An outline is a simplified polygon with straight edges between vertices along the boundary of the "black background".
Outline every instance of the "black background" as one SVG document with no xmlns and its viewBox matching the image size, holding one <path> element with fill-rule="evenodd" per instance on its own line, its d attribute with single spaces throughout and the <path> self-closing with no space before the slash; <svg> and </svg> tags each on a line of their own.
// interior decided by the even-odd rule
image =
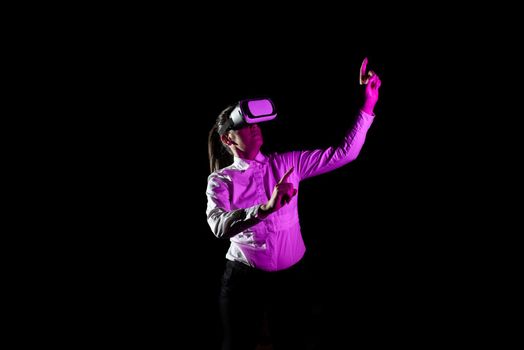
<svg viewBox="0 0 524 350">
<path fill-rule="evenodd" d="M 346 342 L 383 342 L 405 344 L 419 337 L 440 341 L 459 332 L 469 304 L 462 286 L 472 276 L 466 254 L 470 236 L 456 232 L 465 226 L 461 204 L 468 193 L 462 173 L 464 148 L 459 147 L 461 136 L 456 119 L 465 117 L 456 105 L 457 93 L 449 78 L 461 53 L 442 44 L 437 33 L 427 32 L 422 41 L 415 27 L 386 31 L 378 35 L 364 27 L 354 29 L 336 21 L 326 26 L 286 27 L 272 26 L 273 31 L 207 30 L 197 33 L 193 27 L 125 32 L 113 31 L 84 52 L 90 64 L 85 69 L 86 88 L 80 137 L 81 151 L 75 154 L 77 169 L 72 197 L 79 198 L 81 205 L 71 210 L 71 225 L 78 233 L 70 258 L 81 263 L 73 268 L 81 303 L 71 314 L 86 316 L 81 327 L 75 329 L 85 341 L 97 343 L 106 336 L 112 344 L 163 343 L 176 347 L 189 341 L 192 348 L 218 349 L 220 334 L 217 304 L 218 288 L 228 242 L 216 240 L 206 223 L 207 135 L 221 109 L 242 98 L 266 96 L 274 100 L 279 112 L 278 119 L 263 125 L 265 152 L 325 147 L 337 144 L 351 125 L 361 103 L 362 87 L 358 85 L 358 72 L 364 56 L 383 81 L 374 121 L 358 159 L 339 170 L 302 182 L 299 200 L 300 220 L 306 245 L 314 316 L 307 336 L 318 349 Z"/>
</svg>

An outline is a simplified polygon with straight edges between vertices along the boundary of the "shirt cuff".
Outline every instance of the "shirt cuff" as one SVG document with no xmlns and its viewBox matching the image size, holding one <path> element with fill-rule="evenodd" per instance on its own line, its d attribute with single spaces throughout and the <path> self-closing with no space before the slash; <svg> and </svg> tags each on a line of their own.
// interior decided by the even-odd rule
<svg viewBox="0 0 524 350">
<path fill-rule="evenodd" d="M 365 118 L 372 119 L 375 117 L 375 113 L 371 114 L 369 114 L 365 112 L 362 110 L 360 110 L 360 114 Z"/>
</svg>

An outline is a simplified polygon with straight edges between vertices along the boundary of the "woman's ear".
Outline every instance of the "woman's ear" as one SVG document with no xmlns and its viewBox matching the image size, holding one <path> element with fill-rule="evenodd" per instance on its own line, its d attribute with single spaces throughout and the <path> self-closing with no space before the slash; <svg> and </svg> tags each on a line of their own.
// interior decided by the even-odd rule
<svg viewBox="0 0 524 350">
<path fill-rule="evenodd" d="M 222 135 L 221 134 L 220 138 L 223 144 L 228 145 L 228 146 L 232 144 L 232 140 L 230 138 L 227 133 Z"/>
</svg>

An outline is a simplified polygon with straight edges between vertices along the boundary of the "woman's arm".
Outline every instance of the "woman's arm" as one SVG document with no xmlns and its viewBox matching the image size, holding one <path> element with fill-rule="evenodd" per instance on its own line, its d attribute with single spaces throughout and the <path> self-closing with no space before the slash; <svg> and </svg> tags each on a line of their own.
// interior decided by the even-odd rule
<svg viewBox="0 0 524 350">
<path fill-rule="evenodd" d="M 372 71 L 366 73 L 367 59 L 364 60 L 361 73 L 369 77 L 364 82 L 361 78 L 361 84 L 365 84 L 364 101 L 355 124 L 347 133 L 342 143 L 337 147 L 330 147 L 326 149 L 309 151 L 293 152 L 293 163 L 297 169 L 300 178 L 303 179 L 331 171 L 340 167 L 356 159 L 360 152 L 365 141 L 367 132 L 373 121 L 374 117 L 374 108 L 378 100 L 381 81 L 376 73 Z"/>
<path fill-rule="evenodd" d="M 230 206 L 228 184 L 226 180 L 215 173 L 209 176 L 206 194 L 207 196 L 207 221 L 214 235 L 218 238 L 222 238 L 227 239 L 259 223 L 261 219 L 258 213 L 261 205 L 257 205 L 248 208 L 231 210 Z"/>
<path fill-rule="evenodd" d="M 373 120 L 374 116 L 361 111 L 354 126 L 348 131 L 342 143 L 337 147 L 330 147 L 326 149 L 322 149 L 292 152 L 293 163 L 301 180 L 328 172 L 336 169 L 356 159 L 360 152 L 364 143 L 367 132 Z"/>
</svg>

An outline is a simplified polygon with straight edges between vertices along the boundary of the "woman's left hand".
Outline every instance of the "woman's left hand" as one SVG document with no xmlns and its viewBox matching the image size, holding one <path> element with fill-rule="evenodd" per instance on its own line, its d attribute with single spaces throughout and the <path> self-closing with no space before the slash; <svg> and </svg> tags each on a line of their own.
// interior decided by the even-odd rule
<svg viewBox="0 0 524 350">
<path fill-rule="evenodd" d="M 374 108 L 378 100 L 379 96 L 379 90 L 381 83 L 379 76 L 372 70 L 366 73 L 367 65 L 367 58 L 365 58 L 362 64 L 360 72 L 360 84 L 365 85 L 364 100 L 364 104 L 362 108 L 363 111 L 369 114 L 373 114 Z"/>
</svg>

